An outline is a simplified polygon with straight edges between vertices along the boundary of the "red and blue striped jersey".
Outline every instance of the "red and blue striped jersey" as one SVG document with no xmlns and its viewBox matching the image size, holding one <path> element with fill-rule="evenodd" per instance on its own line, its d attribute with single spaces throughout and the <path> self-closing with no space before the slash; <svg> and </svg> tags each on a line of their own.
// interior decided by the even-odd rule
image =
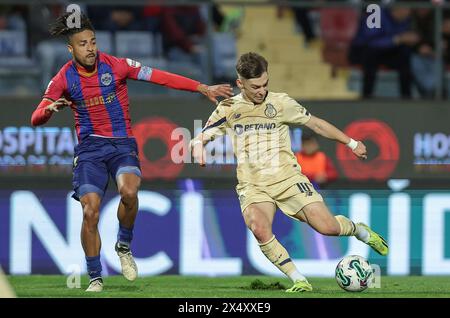
<svg viewBox="0 0 450 318">
<path fill-rule="evenodd" d="M 43 97 L 54 101 L 62 97 L 72 102 L 71 107 L 75 120 L 75 126 L 79 141 L 90 135 L 97 135 L 107 137 L 133 137 L 129 109 L 129 100 L 126 80 L 128 79 L 148 81 L 174 88 L 192 91 L 196 91 L 200 83 L 178 75 L 165 72 L 145 66 L 141 66 L 139 62 L 129 59 L 115 57 L 98 51 L 96 69 L 90 73 L 72 61 L 67 62 L 50 82 Z M 50 118 L 44 114 L 44 108 L 40 114 L 37 109 L 34 120 L 34 124 L 43 124 Z"/>
</svg>

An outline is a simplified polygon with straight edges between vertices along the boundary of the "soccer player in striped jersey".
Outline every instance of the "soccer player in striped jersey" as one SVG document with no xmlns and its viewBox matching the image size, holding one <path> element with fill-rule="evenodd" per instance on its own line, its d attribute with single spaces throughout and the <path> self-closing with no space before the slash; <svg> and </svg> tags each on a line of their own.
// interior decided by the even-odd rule
<svg viewBox="0 0 450 318">
<path fill-rule="evenodd" d="M 134 281 L 139 273 L 130 249 L 133 233 L 133 228 L 138 208 L 138 199 L 137 195 L 141 180 L 141 173 L 137 146 L 131 127 L 127 86 L 127 79 L 139 80 L 166 86 L 175 89 L 201 93 L 217 104 L 217 97 L 229 97 L 233 95 L 229 84 L 208 86 L 188 78 L 142 65 L 138 62 L 127 58 L 120 58 L 99 52 L 97 48 L 94 28 L 87 17 L 82 14 L 79 27 L 70 27 L 69 13 L 58 18 L 50 30 L 51 35 L 63 35 L 67 37 L 68 49 L 74 58 L 65 64 L 49 83 L 42 100 L 33 113 L 31 119 L 32 125 L 44 125 L 54 113 L 67 106 L 71 107 L 75 121 L 75 126 L 79 142 L 74 151 L 73 186 L 75 199 L 80 201 L 83 209 L 83 220 L 81 232 L 81 241 L 85 253 L 90 283 L 87 291 L 98 292 L 103 290 L 102 269 L 100 258 L 101 241 L 97 227 L 101 201 L 106 189 L 110 175 L 115 180 L 121 199 L 118 209 L 119 229 L 115 249 L 120 259 L 123 276 L 130 281 Z"/>
<path fill-rule="evenodd" d="M 286 291 L 291 292 L 311 291 L 312 287 L 307 280 L 297 269 L 283 245 L 278 241 L 272 231 L 272 223 L 277 207 L 285 214 L 293 219 L 305 222 L 321 234 L 335 236 L 354 236 L 370 246 L 381 255 L 388 254 L 388 247 L 385 240 L 363 223 L 356 224 L 343 215 L 334 216 L 324 203 L 321 195 L 316 191 L 308 178 L 302 174 L 301 169 L 292 151 L 288 125 L 304 125 L 318 134 L 349 146 L 357 158 L 367 159 L 366 146 L 360 141 L 355 141 L 331 124 L 309 113 L 306 108 L 284 93 L 268 92 L 268 63 L 261 55 L 251 52 L 242 55 L 239 59 L 236 68 L 238 76 L 237 84 L 242 93 L 220 103 L 209 119 L 202 133 L 191 141 L 191 145 L 194 157 L 201 165 L 205 165 L 204 145 L 219 136 L 227 134 L 231 137 L 234 152 L 237 158 L 237 172 L 238 184 L 236 188 L 245 223 L 255 237 L 263 254 L 282 272 L 288 276 L 295 284 Z"/>
</svg>

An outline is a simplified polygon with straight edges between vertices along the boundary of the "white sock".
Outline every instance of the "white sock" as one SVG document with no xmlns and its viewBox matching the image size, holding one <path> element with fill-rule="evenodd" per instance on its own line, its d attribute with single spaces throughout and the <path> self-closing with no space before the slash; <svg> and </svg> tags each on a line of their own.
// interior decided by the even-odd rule
<svg viewBox="0 0 450 318">
<path fill-rule="evenodd" d="M 365 243 L 368 243 L 370 236 L 369 232 L 362 226 L 361 226 L 357 224 L 356 225 L 355 237 L 359 240 Z"/>
<path fill-rule="evenodd" d="M 303 276 L 300 272 L 296 271 L 294 271 L 288 274 L 288 275 L 291 280 L 295 283 L 298 280 L 303 280 L 301 281 L 305 280 L 305 281 L 307 280 L 305 276 Z"/>
</svg>

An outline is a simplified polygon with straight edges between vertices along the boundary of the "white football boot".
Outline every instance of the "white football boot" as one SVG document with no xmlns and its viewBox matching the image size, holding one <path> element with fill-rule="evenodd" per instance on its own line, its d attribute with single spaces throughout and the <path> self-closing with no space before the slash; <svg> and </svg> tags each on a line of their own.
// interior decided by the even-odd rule
<svg viewBox="0 0 450 318">
<path fill-rule="evenodd" d="M 97 278 L 95 279 L 90 281 L 90 283 L 87 289 L 86 288 L 86 292 L 101 292 L 103 289 L 103 282 L 101 278 Z"/>
<path fill-rule="evenodd" d="M 134 281 L 137 278 L 138 274 L 138 270 L 130 249 L 128 246 L 120 244 L 118 241 L 115 246 L 115 249 L 120 259 L 121 267 L 122 269 L 122 273 L 125 278 L 130 281 Z"/>
</svg>

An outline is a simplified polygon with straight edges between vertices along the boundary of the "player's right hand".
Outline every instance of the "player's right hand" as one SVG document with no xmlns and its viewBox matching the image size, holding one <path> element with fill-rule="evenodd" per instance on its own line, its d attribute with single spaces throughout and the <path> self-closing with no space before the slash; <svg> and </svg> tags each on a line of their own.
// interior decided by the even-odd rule
<svg viewBox="0 0 450 318">
<path fill-rule="evenodd" d="M 198 91 L 204 95 L 211 101 L 215 104 L 217 105 L 219 103 L 216 97 L 220 97 L 229 98 L 233 96 L 233 92 L 232 87 L 228 84 L 222 84 L 210 86 L 207 86 L 201 83 L 198 87 Z"/>
<path fill-rule="evenodd" d="M 59 98 L 59 99 L 52 103 L 46 107 L 46 110 L 52 112 L 59 112 L 59 110 L 65 108 L 63 107 L 69 106 L 73 103 L 72 102 L 67 100 L 64 98 Z"/>
</svg>

